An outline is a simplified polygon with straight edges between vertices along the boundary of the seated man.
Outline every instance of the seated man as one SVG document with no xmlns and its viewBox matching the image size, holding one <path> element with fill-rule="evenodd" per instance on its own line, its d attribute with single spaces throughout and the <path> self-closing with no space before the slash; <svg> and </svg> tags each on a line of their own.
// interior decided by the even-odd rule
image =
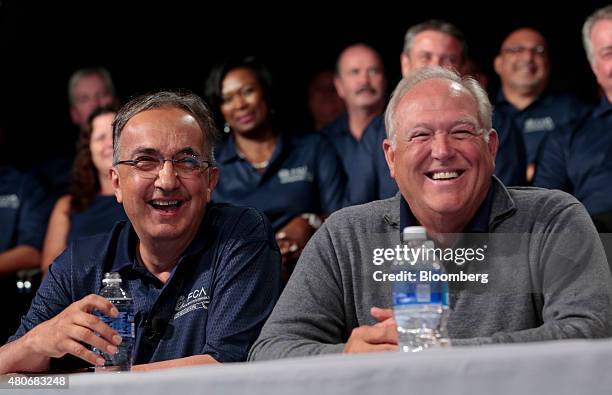
<svg viewBox="0 0 612 395">
<path fill-rule="evenodd" d="M 110 302 L 98 295 L 104 272 L 119 272 L 134 301 L 136 335 L 134 353 L 135 370 L 245 360 L 247 352 L 272 309 L 280 290 L 280 257 L 269 222 L 257 210 L 210 203 L 210 197 L 218 179 L 218 169 L 214 167 L 213 151 L 216 131 L 209 111 L 199 97 L 192 94 L 161 92 L 136 98 L 120 110 L 113 124 L 113 164 L 110 175 L 117 200 L 122 203 L 130 222 L 118 222 L 110 233 L 77 240 L 54 262 L 20 327 L 9 343 L 0 348 L 0 373 L 19 371 L 33 372 L 59 368 L 68 369 L 64 356 L 71 354 L 92 364 L 103 363 L 86 345 L 113 352 L 122 339 L 92 313 L 94 309 L 111 316 L 118 314 Z M 188 303 L 196 293 L 203 303 Z"/>
<path fill-rule="evenodd" d="M 498 138 L 491 126 L 491 106 L 484 90 L 472 78 L 462 78 L 455 72 L 436 67 L 417 70 L 399 83 L 386 110 L 387 138 L 384 143 L 385 155 L 392 175 L 401 192 L 393 198 L 344 209 L 332 215 L 317 232 L 306 247 L 283 294 L 249 354 L 249 359 L 257 360 L 327 353 L 396 350 L 398 337 L 391 310 L 377 308 L 391 306 L 391 283 L 377 280 L 375 273 L 384 267 L 375 265 L 373 248 L 398 246 L 401 226 L 422 225 L 438 245 L 449 246 L 449 234 L 483 232 L 490 242 L 485 247 L 484 261 L 467 263 L 460 268 L 468 273 L 486 269 L 490 283 L 450 284 L 450 311 L 448 330 L 452 342 L 457 345 L 534 341 L 570 338 L 592 338 L 610 336 L 612 280 L 600 241 L 584 207 L 568 194 L 534 188 L 506 188 L 493 174 Z M 453 270 L 452 262 L 444 262 L 446 269 Z"/>
</svg>

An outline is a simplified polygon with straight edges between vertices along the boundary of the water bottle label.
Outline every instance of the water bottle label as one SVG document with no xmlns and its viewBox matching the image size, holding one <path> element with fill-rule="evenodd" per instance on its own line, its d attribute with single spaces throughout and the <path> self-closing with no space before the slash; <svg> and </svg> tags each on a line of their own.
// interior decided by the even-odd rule
<svg viewBox="0 0 612 395">
<path fill-rule="evenodd" d="M 444 302 L 444 297 L 442 293 L 431 293 L 427 295 L 422 294 L 420 295 L 415 292 L 413 293 L 393 293 L 393 304 L 396 306 L 411 304 L 435 304 L 447 306 L 448 304 Z"/>
<path fill-rule="evenodd" d="M 117 317 L 113 318 L 105 315 L 100 314 L 100 319 L 114 330 L 123 338 L 132 337 L 134 333 L 134 315 L 127 312 L 122 312 L 120 311 Z"/>
<path fill-rule="evenodd" d="M 393 303 L 397 306 L 411 304 L 434 304 L 448 306 L 448 295 L 443 284 L 439 282 L 414 282 L 406 281 L 394 283 L 393 296 Z"/>
<path fill-rule="evenodd" d="M 427 284 L 417 284 L 416 287 L 416 299 L 417 303 L 430 303 L 431 301 L 431 287 Z"/>
</svg>

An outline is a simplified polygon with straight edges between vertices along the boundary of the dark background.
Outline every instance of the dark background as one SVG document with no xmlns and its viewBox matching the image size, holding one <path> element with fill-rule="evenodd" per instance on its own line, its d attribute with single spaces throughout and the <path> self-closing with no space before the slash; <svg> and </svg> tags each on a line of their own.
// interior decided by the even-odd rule
<svg viewBox="0 0 612 395">
<path fill-rule="evenodd" d="M 482 63 L 489 76 L 490 91 L 495 92 L 499 84 L 490 64 L 504 37 L 515 28 L 526 25 L 535 27 L 548 38 L 553 68 L 553 86 L 555 90 L 572 92 L 590 101 L 597 98 L 596 85 L 582 49 L 580 30 L 586 16 L 607 3 L 603 1 L 537 4 L 533 2 L 491 2 L 486 6 L 466 3 L 414 2 L 333 3 L 281 2 L 273 6 L 263 2 L 243 4 L 236 2 L 191 4 L 175 1 L 159 4 L 152 2 L 95 2 L 69 3 L 0 0 L 0 122 L 4 131 L 3 159 L 25 166 L 40 160 L 73 141 L 76 132 L 69 119 L 66 85 L 70 75 L 76 68 L 103 65 L 111 71 L 120 97 L 124 100 L 136 94 L 159 88 L 188 88 L 202 95 L 204 81 L 212 65 L 228 55 L 257 55 L 269 65 L 275 75 L 285 117 L 296 127 L 307 123 L 305 94 L 308 78 L 317 68 L 332 67 L 338 52 L 348 44 L 359 41 L 369 43 L 381 52 L 392 88 L 399 78 L 399 59 L 405 31 L 410 25 L 432 18 L 442 18 L 454 23 L 466 34 L 472 56 Z"/>
</svg>

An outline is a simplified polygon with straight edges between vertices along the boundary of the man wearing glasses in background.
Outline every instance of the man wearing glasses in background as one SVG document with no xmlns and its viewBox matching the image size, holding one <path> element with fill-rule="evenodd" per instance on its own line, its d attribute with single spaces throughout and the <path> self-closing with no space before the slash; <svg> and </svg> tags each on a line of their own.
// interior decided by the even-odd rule
<svg viewBox="0 0 612 395">
<path fill-rule="evenodd" d="M 527 181 L 532 182 L 540 150 L 543 143 L 548 133 L 553 133 L 572 125 L 588 111 L 588 107 L 574 96 L 566 94 L 555 94 L 549 91 L 549 82 L 551 69 L 547 42 L 541 33 L 531 28 L 524 27 L 515 30 L 506 37 L 501 46 L 500 51 L 494 61 L 494 68 L 500 79 L 501 88 L 494 100 L 495 111 L 500 115 L 504 115 L 512 121 L 517 129 L 521 131 L 524 139 L 527 157 Z"/>
<path fill-rule="evenodd" d="M 159 92 L 134 99 L 120 110 L 114 122 L 114 165 L 110 173 L 117 200 L 122 203 L 131 222 L 119 222 L 110 233 L 80 240 L 71 245 L 54 263 L 16 334 L 0 350 L 0 373 L 21 371 L 32 372 L 76 367 L 74 356 L 91 364 L 104 362 L 88 346 L 114 353 L 121 341 L 120 337 L 93 314 L 94 309 L 112 317 L 118 313 L 110 302 L 98 295 L 105 272 L 119 272 L 134 301 L 136 336 L 134 350 L 134 370 L 139 370 L 221 362 L 243 361 L 275 303 L 280 291 L 280 257 L 270 225 L 263 214 L 255 210 L 210 203 L 210 197 L 220 174 L 214 166 L 213 151 L 217 133 L 209 111 L 200 98 L 192 94 Z M 202 299 L 198 304 L 188 304 L 195 297 Z"/>
</svg>

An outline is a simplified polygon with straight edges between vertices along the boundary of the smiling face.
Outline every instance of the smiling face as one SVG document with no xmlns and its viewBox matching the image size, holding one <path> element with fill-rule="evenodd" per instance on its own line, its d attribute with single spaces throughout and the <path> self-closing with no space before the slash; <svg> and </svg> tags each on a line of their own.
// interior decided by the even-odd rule
<svg viewBox="0 0 612 395">
<path fill-rule="evenodd" d="M 604 91 L 609 100 L 612 100 L 612 19 L 601 19 L 593 25 L 590 35 L 590 40 L 593 53 L 593 59 L 591 65 L 592 70 L 596 77 L 597 81 Z"/>
<path fill-rule="evenodd" d="M 488 144 L 484 139 L 478 116 L 477 104 L 470 92 L 457 83 L 440 79 L 432 79 L 418 83 L 398 103 L 395 116 L 396 134 L 396 148 L 392 149 L 389 139 L 384 142 L 385 153 L 392 176 L 417 219 L 423 224 L 432 223 L 445 217 L 466 225 L 475 213 L 485 197 L 491 181 L 497 144 L 497 134 L 491 130 Z"/>
<path fill-rule="evenodd" d="M 406 77 L 412 72 L 423 67 L 430 66 L 438 66 L 461 71 L 463 61 L 462 56 L 462 47 L 460 42 L 456 38 L 449 34 L 442 32 L 431 30 L 426 30 L 419 33 L 415 36 L 409 53 L 403 52 L 400 57 L 402 76 Z"/>
<path fill-rule="evenodd" d="M 339 58 L 338 65 L 338 72 L 334 81 L 338 94 L 345 102 L 348 109 L 368 109 L 380 107 L 384 104 L 384 96 L 386 88 L 386 81 L 382 62 L 378 54 L 372 49 L 364 45 L 355 45 L 346 49 Z"/>
<path fill-rule="evenodd" d="M 115 99 L 105 82 L 102 76 L 95 74 L 82 77 L 76 84 L 73 89 L 72 94 L 70 112 L 72 121 L 83 129 L 87 128 L 87 120 L 90 115 L 96 108 L 110 105 L 114 103 Z"/>
<path fill-rule="evenodd" d="M 218 170 L 213 167 L 189 177 L 177 176 L 173 164 L 167 161 L 154 179 L 145 177 L 136 169 L 128 165 L 117 165 L 111 169 L 111 177 L 117 200 L 123 204 L 125 211 L 141 240 L 156 241 L 172 241 L 188 245 L 195 235 L 205 212 L 205 207 L 218 180 Z M 146 156 L 172 158 L 181 153 L 188 153 L 207 160 L 203 136 L 199 125 L 193 116 L 180 109 L 167 107 L 142 111 L 130 119 L 121 132 L 119 144 L 119 160 L 134 160 Z"/>
<path fill-rule="evenodd" d="M 269 114 L 267 104 L 264 97 L 263 89 L 254 71 L 248 68 L 238 68 L 230 71 L 225 75 L 221 84 L 221 111 L 225 120 L 229 125 L 233 131 L 243 134 L 247 134 L 259 128 L 267 119 Z"/>
<path fill-rule="evenodd" d="M 532 29 L 522 28 L 511 33 L 504 41 L 501 48 L 500 53 L 496 58 L 494 63 L 495 71 L 499 75 L 504 89 L 523 94 L 538 94 L 543 91 L 548 83 L 550 68 L 547 45 L 543 36 L 538 32 Z"/>
<path fill-rule="evenodd" d="M 89 145 L 93 163 L 100 174 L 107 176 L 108 172 L 112 165 L 113 146 L 112 145 L 112 123 L 116 113 L 104 113 L 94 118 L 91 123 L 92 128 Z"/>
</svg>

